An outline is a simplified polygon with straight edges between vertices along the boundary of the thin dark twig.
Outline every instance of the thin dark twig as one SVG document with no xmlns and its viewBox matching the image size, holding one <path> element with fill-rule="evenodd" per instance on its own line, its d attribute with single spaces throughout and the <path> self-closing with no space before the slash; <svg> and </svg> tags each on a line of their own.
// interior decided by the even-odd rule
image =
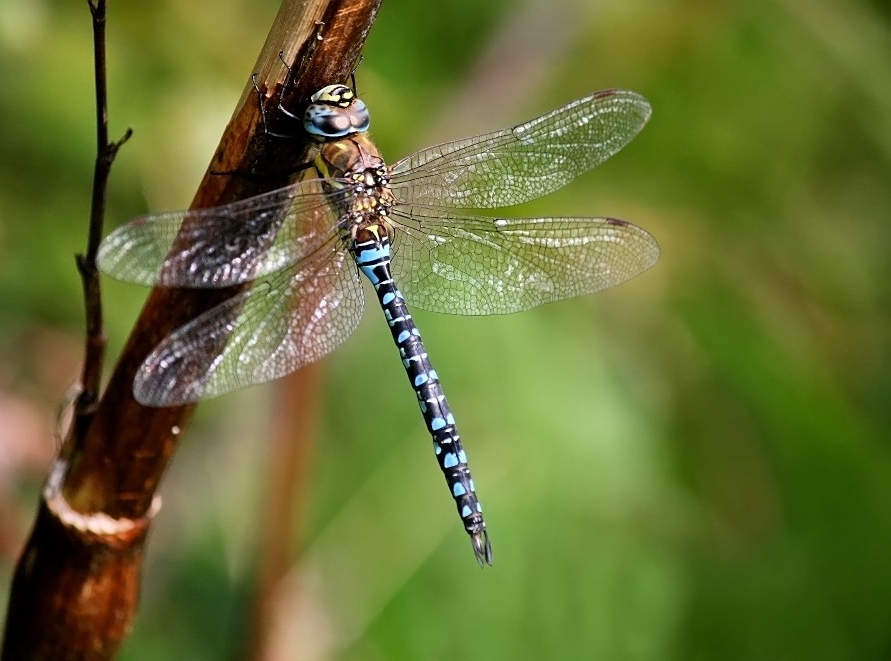
<svg viewBox="0 0 891 661">
<path fill-rule="evenodd" d="M 77 432 L 86 430 L 97 402 L 106 343 L 104 328 L 99 277 L 96 261 L 97 251 L 103 235 L 103 226 L 106 204 L 107 184 L 111 166 L 119 149 L 132 135 L 132 130 L 128 129 L 117 142 L 108 143 L 108 125 L 105 33 L 107 0 L 87 0 L 92 19 L 94 51 L 97 149 L 94 170 L 90 219 L 86 253 L 76 255 L 76 263 L 83 285 L 86 322 L 84 365 L 81 380 L 82 389 L 75 405 L 75 438 L 81 437 Z"/>
</svg>

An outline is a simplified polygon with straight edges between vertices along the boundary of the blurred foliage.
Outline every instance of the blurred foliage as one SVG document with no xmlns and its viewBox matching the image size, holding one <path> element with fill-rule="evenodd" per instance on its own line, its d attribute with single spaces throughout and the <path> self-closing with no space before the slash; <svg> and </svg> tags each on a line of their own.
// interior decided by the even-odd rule
<svg viewBox="0 0 891 661">
<path fill-rule="evenodd" d="M 600 87 L 630 87 L 648 96 L 654 120 L 623 153 L 563 191 L 515 212 L 616 215 L 644 226 L 659 238 L 664 254 L 657 268 L 615 291 L 494 320 L 416 314 L 461 425 L 494 543 L 496 566 L 479 573 L 428 448 L 429 441 L 380 317 L 372 313 L 353 339 L 328 360 L 320 436 L 299 518 L 302 530 L 280 634 L 289 659 L 748 659 L 891 659 L 891 425 L 889 351 L 891 271 L 891 14 L 875 0 L 629 1 L 387 2 L 371 35 L 358 76 L 379 146 L 390 161 L 437 139 L 460 137 L 527 119 Z M 4 0 L 0 7 L 0 523 L 0 586 L 5 587 L 52 451 L 55 408 L 78 369 L 82 311 L 72 255 L 84 247 L 94 144 L 90 25 L 84 2 Z M 265 480 L 270 387 L 205 404 L 165 483 L 165 506 L 150 543 L 141 615 L 121 659 L 237 659 L 243 649 Z M 144 212 L 186 206 L 248 76 L 277 6 L 271 1 L 112 3 L 108 28 L 111 135 L 136 130 L 114 167 L 109 202 L 110 224 Z M 105 291 L 112 359 L 128 332 L 145 291 L 109 282 Z"/>
</svg>

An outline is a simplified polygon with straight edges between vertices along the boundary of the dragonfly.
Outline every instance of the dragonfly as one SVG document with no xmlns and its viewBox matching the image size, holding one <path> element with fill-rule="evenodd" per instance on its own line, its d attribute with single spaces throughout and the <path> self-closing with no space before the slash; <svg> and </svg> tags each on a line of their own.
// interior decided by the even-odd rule
<svg viewBox="0 0 891 661">
<path fill-rule="evenodd" d="M 364 304 L 361 276 L 370 281 L 389 328 L 433 442 L 433 450 L 480 566 L 492 563 L 492 547 L 455 418 L 407 304 L 435 312 L 468 315 L 507 314 L 615 286 L 647 270 L 658 260 L 659 248 L 651 233 L 628 222 L 610 217 L 491 217 L 472 211 L 517 205 L 552 192 L 616 154 L 639 133 L 652 113 L 646 98 L 630 90 L 602 90 L 510 128 L 425 148 L 387 167 L 369 136 L 369 109 L 348 85 L 333 84 L 313 94 L 303 116 L 292 115 L 315 142 L 314 176 L 273 191 L 218 207 L 146 215 L 116 229 L 100 244 L 98 266 L 114 278 L 137 284 L 181 288 L 220 288 L 244 285 L 238 293 L 172 332 L 149 354 L 139 368 L 133 384 L 134 399 L 151 408 L 182 405 L 275 379 L 323 357 L 347 339 L 359 324 Z"/>
</svg>

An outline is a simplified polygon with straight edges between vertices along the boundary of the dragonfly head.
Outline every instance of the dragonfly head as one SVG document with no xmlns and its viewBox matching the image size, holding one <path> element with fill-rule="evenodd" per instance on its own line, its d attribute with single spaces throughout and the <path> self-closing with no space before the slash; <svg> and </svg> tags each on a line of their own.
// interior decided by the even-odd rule
<svg viewBox="0 0 891 661">
<path fill-rule="evenodd" d="M 304 128 L 310 135 L 323 140 L 341 138 L 351 134 L 364 132 L 368 130 L 370 123 L 369 113 L 365 103 L 356 96 L 353 90 L 346 85 L 328 85 L 312 95 L 304 116 Z"/>
</svg>

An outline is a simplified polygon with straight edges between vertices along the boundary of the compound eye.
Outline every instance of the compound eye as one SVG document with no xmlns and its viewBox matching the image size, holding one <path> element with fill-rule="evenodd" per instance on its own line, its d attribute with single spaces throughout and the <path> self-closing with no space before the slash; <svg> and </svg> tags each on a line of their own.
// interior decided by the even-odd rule
<svg viewBox="0 0 891 661">
<path fill-rule="evenodd" d="M 370 125 L 370 117 L 367 107 L 364 102 L 357 98 L 355 98 L 349 109 L 351 127 L 354 132 L 364 132 L 368 130 Z"/>
<path fill-rule="evenodd" d="M 310 134 L 318 138 L 333 139 L 344 137 L 348 135 L 367 131 L 370 124 L 368 109 L 364 102 L 357 98 L 351 89 L 343 85 L 332 85 L 321 89 L 313 95 L 304 115 L 304 128 Z"/>
<path fill-rule="evenodd" d="M 312 135 L 325 138 L 333 138 L 342 137 L 356 130 L 352 125 L 350 113 L 345 109 L 334 107 L 321 103 L 313 103 L 307 108 L 304 118 L 304 129 Z"/>
</svg>

